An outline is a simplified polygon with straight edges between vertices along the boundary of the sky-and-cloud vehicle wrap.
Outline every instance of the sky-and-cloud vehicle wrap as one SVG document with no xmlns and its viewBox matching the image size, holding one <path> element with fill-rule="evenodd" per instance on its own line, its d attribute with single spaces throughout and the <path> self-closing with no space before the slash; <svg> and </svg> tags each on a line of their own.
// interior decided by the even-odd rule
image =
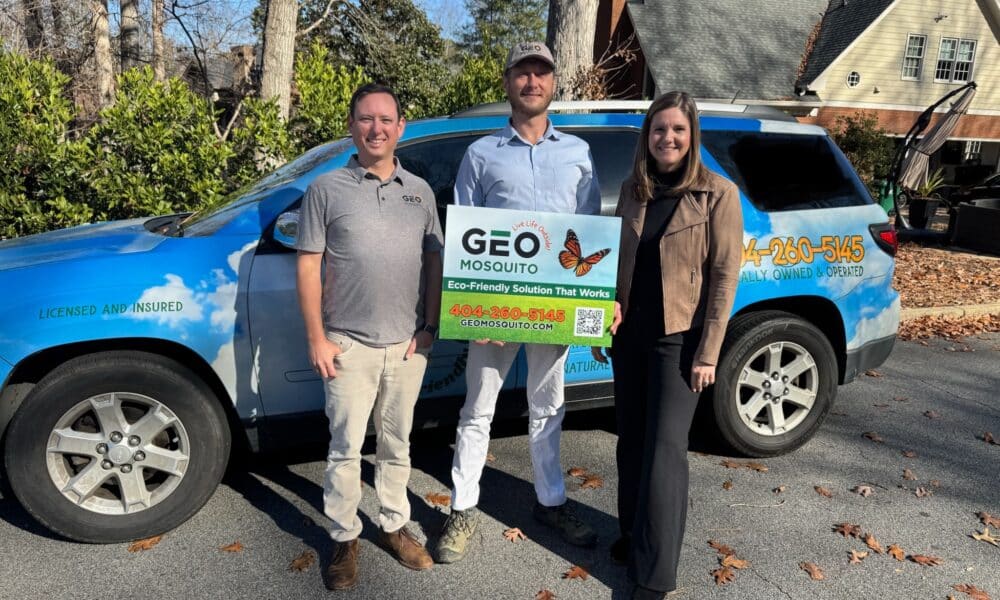
<svg viewBox="0 0 1000 600">
<path fill-rule="evenodd" d="M 301 197 L 314 177 L 346 164 L 354 148 L 348 139 L 318 146 L 216 208 L 188 219 L 170 216 L 89 225 L 0 242 L 0 431 L 5 432 L 4 458 L 16 496 L 43 524 L 72 539 L 102 542 L 143 537 L 175 526 L 195 512 L 212 492 L 224 467 L 230 434 L 235 447 L 263 450 L 325 440 L 322 383 L 310 367 L 295 287 L 295 252 L 288 247 Z M 702 117 L 704 162 L 740 185 L 745 228 L 743 265 L 728 335 L 718 369 L 718 385 L 708 391 L 723 437 L 738 451 L 758 457 L 787 452 L 808 441 L 833 403 L 837 385 L 882 362 L 891 350 L 899 320 L 899 296 L 892 288 L 894 239 L 885 212 L 873 203 L 847 162 L 822 130 L 771 116 L 705 111 Z M 404 166 L 430 182 L 440 208 L 451 202 L 451 183 L 465 147 L 477 137 L 502 127 L 507 116 L 492 114 L 410 122 L 398 152 Z M 628 170 L 643 115 L 623 112 L 552 113 L 553 124 L 590 142 L 602 188 L 604 214 L 612 214 L 621 182 Z M 465 391 L 465 343 L 437 341 L 417 408 L 420 423 L 453 423 Z M 610 368 L 593 360 L 588 347 L 573 347 L 566 365 L 567 403 L 578 408 L 611 402 Z M 498 413 L 523 413 L 526 371 L 520 359 L 510 371 Z M 757 195 L 799 194 L 802 205 L 771 206 Z M 774 165 L 760 157 L 769 153 L 803 164 Z M 803 143 L 801 160 L 786 147 Z M 827 186 L 817 191 L 807 186 L 813 178 Z M 783 170 L 794 185 L 775 181 Z M 160 395 L 157 381 L 173 387 Z"/>
</svg>

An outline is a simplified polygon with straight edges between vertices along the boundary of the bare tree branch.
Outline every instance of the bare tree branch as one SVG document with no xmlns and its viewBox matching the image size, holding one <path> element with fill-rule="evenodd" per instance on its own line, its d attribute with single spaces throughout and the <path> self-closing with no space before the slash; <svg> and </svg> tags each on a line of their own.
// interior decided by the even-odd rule
<svg viewBox="0 0 1000 600">
<path fill-rule="evenodd" d="M 324 22 L 328 17 L 336 0 L 329 0 L 321 16 L 314 22 L 304 29 L 299 31 L 296 35 L 296 38 L 300 38 L 308 34 Z"/>
</svg>

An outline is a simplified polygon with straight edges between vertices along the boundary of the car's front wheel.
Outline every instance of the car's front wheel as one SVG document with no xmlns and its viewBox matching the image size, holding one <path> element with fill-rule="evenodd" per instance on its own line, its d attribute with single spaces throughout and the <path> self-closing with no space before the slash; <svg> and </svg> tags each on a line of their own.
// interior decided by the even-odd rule
<svg viewBox="0 0 1000 600">
<path fill-rule="evenodd" d="M 11 422 L 6 436 L 5 465 L 12 490 L 26 510 L 52 531 L 77 541 L 106 543 L 138 539 L 168 531 L 191 517 L 208 500 L 223 475 L 230 448 L 230 433 L 223 410 L 205 384 L 192 371 L 166 357 L 138 352 L 108 352 L 76 358 L 55 369 L 34 387 Z"/>
<path fill-rule="evenodd" d="M 818 328 L 796 316 L 778 311 L 764 311 L 738 317 L 729 325 L 714 388 L 713 405 L 716 422 L 723 437 L 734 449 L 749 456 L 762 457 L 783 454 L 798 448 L 814 435 L 832 405 L 837 390 L 837 362 L 831 344 Z"/>
</svg>

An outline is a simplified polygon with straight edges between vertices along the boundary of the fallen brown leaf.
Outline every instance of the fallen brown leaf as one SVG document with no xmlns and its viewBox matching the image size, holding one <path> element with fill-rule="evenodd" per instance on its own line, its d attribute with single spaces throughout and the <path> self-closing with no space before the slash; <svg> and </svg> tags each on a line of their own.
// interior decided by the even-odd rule
<svg viewBox="0 0 1000 600">
<path fill-rule="evenodd" d="M 869 533 L 865 533 L 861 538 L 870 549 L 879 554 L 885 553 L 882 547 L 873 534 Z"/>
<path fill-rule="evenodd" d="M 973 585 L 967 584 L 957 584 L 952 586 L 952 588 L 969 596 L 974 600 L 991 600 L 987 592 Z"/>
<path fill-rule="evenodd" d="M 898 561 L 903 561 L 905 557 L 905 551 L 899 546 L 895 544 L 890 544 L 887 549 L 887 554 L 892 557 Z"/>
<path fill-rule="evenodd" d="M 588 473 L 581 484 L 581 489 L 597 489 L 603 487 L 603 478 L 597 475 Z"/>
<path fill-rule="evenodd" d="M 815 564 L 811 562 L 800 562 L 799 567 L 803 570 L 807 572 L 812 580 L 823 580 L 825 577 L 823 572 L 821 568 Z"/>
<path fill-rule="evenodd" d="M 729 567 L 741 570 L 749 567 L 750 565 L 749 561 L 743 559 L 739 559 L 733 554 L 727 554 L 729 555 L 724 555 L 720 562 L 722 567 Z"/>
<path fill-rule="evenodd" d="M 924 416 L 930 419 L 935 419 L 940 418 L 941 414 L 936 411 L 932 410 L 928 410 L 923 413 L 923 417 Z"/>
<path fill-rule="evenodd" d="M 911 555 L 906 558 L 922 566 L 937 566 L 941 564 L 942 560 L 937 557 L 929 555 Z"/>
<path fill-rule="evenodd" d="M 929 481 L 929 484 L 933 487 L 940 487 L 941 483 L 939 480 L 933 479 Z"/>
<path fill-rule="evenodd" d="M 884 443 L 884 439 L 876 432 L 865 432 L 862 436 L 876 443 Z"/>
<path fill-rule="evenodd" d="M 915 496 L 919 498 L 928 497 L 933 495 L 933 491 L 929 489 L 922 486 L 918 486 L 915 491 Z"/>
<path fill-rule="evenodd" d="M 151 549 L 162 541 L 163 536 L 160 535 L 155 536 L 135 541 L 128 547 L 128 551 L 133 553 L 138 552 L 146 551 Z"/>
<path fill-rule="evenodd" d="M 425 499 L 431 506 L 450 506 L 450 500 L 451 502 L 450 494 L 444 493 L 434 493 L 432 492 L 425 495 Z"/>
<path fill-rule="evenodd" d="M 745 463 L 745 467 L 751 470 L 758 472 L 768 472 L 769 468 L 765 465 L 761 463 L 752 461 Z"/>
<path fill-rule="evenodd" d="M 822 486 L 814 486 L 814 490 L 819 494 L 830 499 L 833 495 L 832 491 Z"/>
<path fill-rule="evenodd" d="M 778 494 L 782 493 L 787 489 L 787 485 L 780 485 L 780 486 L 773 488 L 772 492 L 776 494 Z"/>
<path fill-rule="evenodd" d="M 486 461 L 489 462 L 494 462 L 496 461 L 496 457 L 492 452 L 488 452 L 486 457 Z"/>
<path fill-rule="evenodd" d="M 979 541 L 983 541 L 992 544 L 992 545 L 1000 547 L 1000 540 L 996 539 L 991 535 L 988 527 L 985 527 L 983 532 L 979 532 L 971 534 L 971 537 Z"/>
<path fill-rule="evenodd" d="M 903 479 L 912 481 L 917 479 L 917 478 L 910 469 L 904 469 L 903 472 Z"/>
<path fill-rule="evenodd" d="M 863 485 L 858 485 L 851 489 L 852 493 L 853 492 L 864 497 L 870 496 L 875 492 L 871 486 Z"/>
<path fill-rule="evenodd" d="M 992 445 L 1000 445 L 1000 443 L 995 440 L 992 433 L 988 431 L 985 431 L 982 436 L 981 439 L 985 442 Z"/>
<path fill-rule="evenodd" d="M 224 546 L 220 547 L 220 550 L 224 552 L 235 553 L 242 552 L 244 548 L 240 541 L 236 541 L 231 544 Z"/>
<path fill-rule="evenodd" d="M 303 572 L 309 569 L 315 563 L 316 556 L 310 549 L 302 552 L 299 556 L 292 560 L 289 566 L 289 571 Z"/>
<path fill-rule="evenodd" d="M 976 514 L 976 515 L 984 525 L 991 526 L 1000 529 L 1000 517 L 996 517 L 987 512 L 981 511 Z"/>
<path fill-rule="evenodd" d="M 898 397 L 893 397 L 893 401 L 900 402 L 905 402 L 909 401 L 909 398 L 904 396 L 896 396 Z"/>
<path fill-rule="evenodd" d="M 861 535 L 861 529 L 858 525 L 846 522 L 834 524 L 833 532 L 841 534 L 844 538 L 849 537 L 859 538 Z"/>
<path fill-rule="evenodd" d="M 914 451 L 907 450 L 902 452 L 902 455 L 907 458 L 913 458 L 917 457 L 917 453 Z"/>
<path fill-rule="evenodd" d="M 556 597 L 554 593 L 547 589 L 543 589 L 538 592 L 533 600 L 554 600 Z"/>
<path fill-rule="evenodd" d="M 569 570 L 565 572 L 562 576 L 563 579 L 578 579 L 585 580 L 588 578 L 589 574 L 587 570 L 577 565 L 573 565 Z"/>
<path fill-rule="evenodd" d="M 734 580 L 736 575 L 734 571 L 728 567 L 721 567 L 714 570 L 711 573 L 715 580 L 716 585 L 724 585 Z"/>
<path fill-rule="evenodd" d="M 869 369 L 865 371 L 865 375 L 871 377 L 880 377 L 884 376 L 878 371 L 874 369 Z"/>
<path fill-rule="evenodd" d="M 568 471 L 568 475 L 575 477 L 584 477 L 587 475 L 587 471 L 580 467 L 571 467 Z"/>
<path fill-rule="evenodd" d="M 722 487 L 724 490 L 728 490 L 732 489 L 733 485 L 732 481 L 730 480 L 725 480 L 727 481 L 723 482 Z"/>
<path fill-rule="evenodd" d="M 713 540 L 709 540 L 708 545 L 717 551 L 720 555 L 734 555 L 735 551 L 730 547 Z"/>
<path fill-rule="evenodd" d="M 518 528 L 508 528 L 503 533 L 503 537 L 509 541 L 515 543 L 521 540 L 527 539 L 525 534 Z"/>
<path fill-rule="evenodd" d="M 869 551 L 858 551 L 854 549 L 850 550 L 850 555 L 849 564 L 860 564 L 864 558 L 868 557 Z"/>
</svg>

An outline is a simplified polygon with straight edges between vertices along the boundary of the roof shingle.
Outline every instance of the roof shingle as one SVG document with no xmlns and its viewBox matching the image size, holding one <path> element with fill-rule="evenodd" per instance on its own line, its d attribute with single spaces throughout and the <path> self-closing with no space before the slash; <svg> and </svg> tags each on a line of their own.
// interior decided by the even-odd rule
<svg viewBox="0 0 1000 600">
<path fill-rule="evenodd" d="M 647 0 L 642 3 L 630 2 L 628 8 L 649 68 L 659 91 L 682 90 L 701 98 L 787 99 L 793 97 L 796 75 L 808 37 L 827 5 L 826 0 Z M 863 4 L 870 0 L 854 0 Z"/>
</svg>

